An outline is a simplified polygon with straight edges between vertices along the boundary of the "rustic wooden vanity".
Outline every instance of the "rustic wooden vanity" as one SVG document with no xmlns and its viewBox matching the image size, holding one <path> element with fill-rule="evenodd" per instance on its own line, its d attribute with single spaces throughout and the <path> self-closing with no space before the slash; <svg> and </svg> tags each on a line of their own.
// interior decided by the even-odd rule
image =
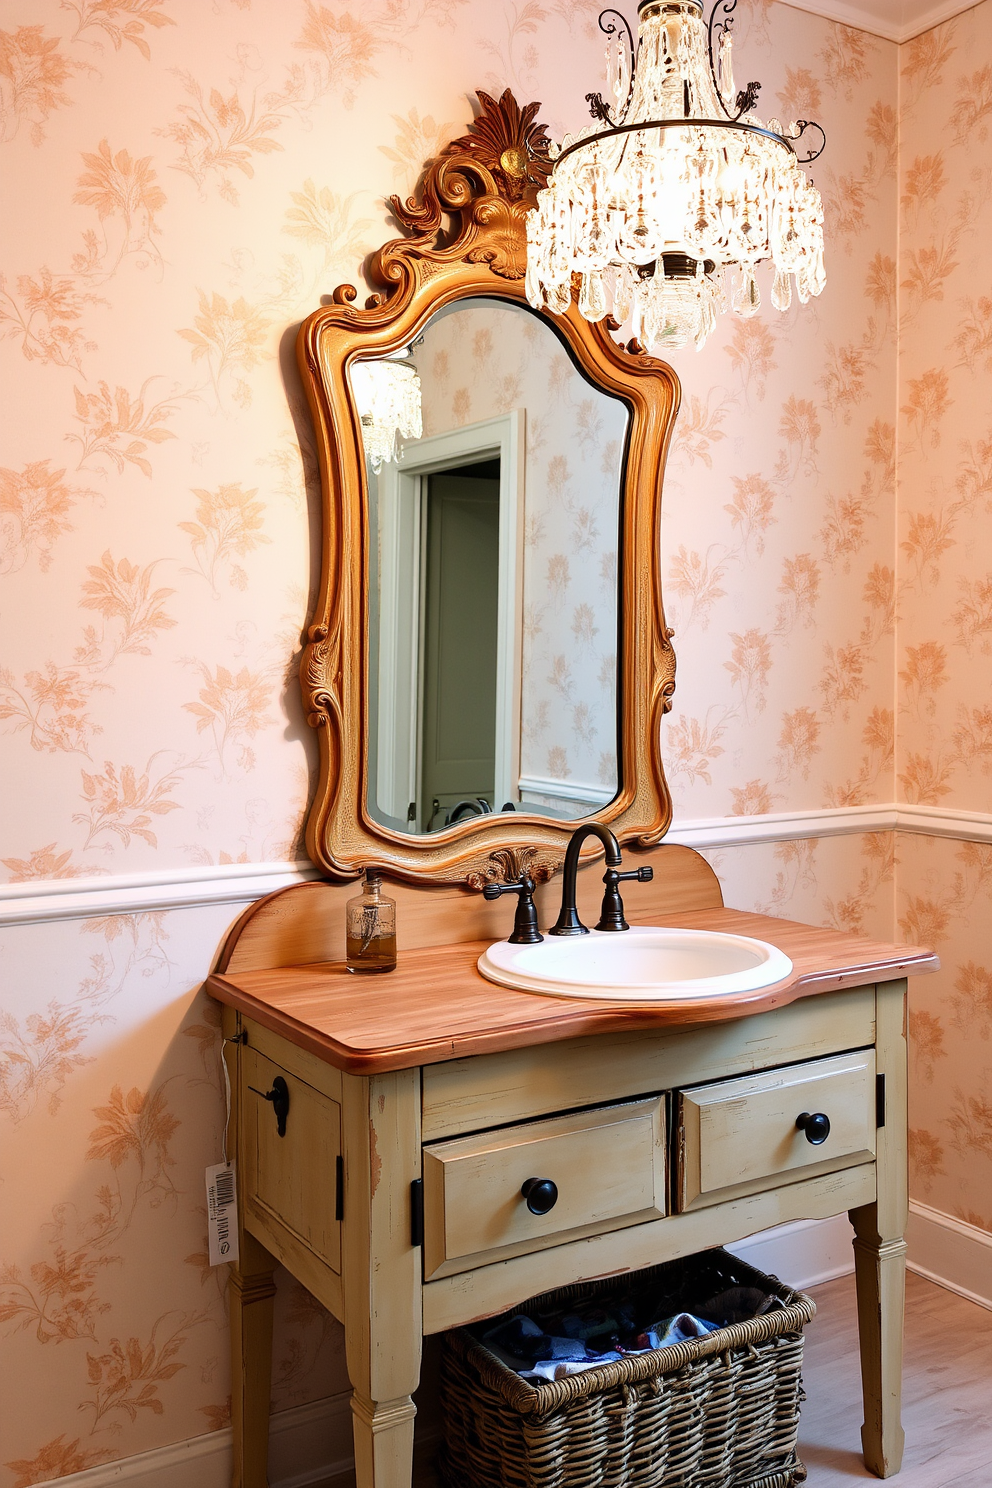
<svg viewBox="0 0 992 1488">
<path fill-rule="evenodd" d="M 509 910 L 457 889 L 398 888 L 402 958 L 394 974 L 353 977 L 343 967 L 343 885 L 311 883 L 255 904 L 234 929 L 207 989 L 222 1002 L 235 1109 L 234 1132 L 240 1189 L 241 1263 L 231 1271 L 235 1488 L 265 1488 L 274 1265 L 279 1261 L 343 1323 L 352 1386 L 358 1488 L 410 1488 L 415 1406 L 423 1336 L 502 1311 L 545 1289 L 633 1269 L 736 1240 L 781 1222 L 849 1213 L 854 1226 L 865 1417 L 864 1460 L 881 1477 L 898 1471 L 901 1459 L 900 1393 L 906 1216 L 906 974 L 934 968 L 933 954 L 724 908 L 718 882 L 704 860 L 687 848 L 663 845 L 649 854 L 655 882 L 631 890 L 626 909 L 632 921 L 752 934 L 782 948 L 795 964 L 791 978 L 746 998 L 646 1007 L 561 1000 L 497 987 L 480 977 L 475 962 L 487 943 L 507 932 Z M 521 1184 L 538 1175 L 557 1184 L 560 1199 L 547 1214 L 533 1215 L 521 1198 Z M 803 1110 L 829 1114 L 830 1137 L 813 1146 L 794 1125 Z M 581 872 L 579 906 L 591 914 L 601 891 L 600 872 Z M 267 1095 L 278 1075 L 290 1097 L 283 1137 Z M 551 885 L 540 908 L 547 923 Z"/>
</svg>

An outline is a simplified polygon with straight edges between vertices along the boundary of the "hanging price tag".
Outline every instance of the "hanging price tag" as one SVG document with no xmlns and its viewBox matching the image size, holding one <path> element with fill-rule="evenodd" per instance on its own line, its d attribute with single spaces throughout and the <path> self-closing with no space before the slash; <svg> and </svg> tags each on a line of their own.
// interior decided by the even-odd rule
<svg viewBox="0 0 992 1488">
<path fill-rule="evenodd" d="M 223 1162 L 206 1169 L 206 1182 L 208 1225 L 209 1265 L 213 1266 L 237 1261 L 239 1257 L 235 1168 L 233 1163 Z"/>
</svg>

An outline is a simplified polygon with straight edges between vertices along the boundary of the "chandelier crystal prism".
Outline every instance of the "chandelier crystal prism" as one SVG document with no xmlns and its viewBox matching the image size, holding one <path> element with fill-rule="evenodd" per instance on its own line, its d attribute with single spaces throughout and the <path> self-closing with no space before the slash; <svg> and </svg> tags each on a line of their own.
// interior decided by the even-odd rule
<svg viewBox="0 0 992 1488">
<path fill-rule="evenodd" d="M 421 382 L 415 367 L 397 360 L 388 359 L 383 361 L 356 362 L 351 369 L 352 385 L 361 423 L 364 449 L 374 472 L 379 475 L 384 463 L 401 461 L 403 454 L 403 439 L 420 439 L 423 431 Z"/>
<path fill-rule="evenodd" d="M 619 11 L 605 10 L 598 21 L 607 38 L 609 104 L 598 94 L 586 95 L 595 122 L 563 140 L 549 181 L 528 218 L 527 298 L 534 307 L 564 314 L 572 299 L 573 274 L 580 275 L 578 308 L 587 321 L 631 322 L 634 339 L 649 350 L 704 344 L 723 311 L 752 316 L 761 305 L 755 267 L 768 259 L 773 263 L 772 305 L 780 311 L 790 307 L 793 285 L 802 304 L 825 287 L 822 201 L 801 166 L 818 157 L 826 140 L 822 128 L 809 120 L 763 123 L 752 115 L 760 83 L 735 92 L 732 67 L 732 14 L 738 0 L 717 0 L 706 26 L 700 0 L 641 0 L 636 55 L 631 30 Z"/>
</svg>

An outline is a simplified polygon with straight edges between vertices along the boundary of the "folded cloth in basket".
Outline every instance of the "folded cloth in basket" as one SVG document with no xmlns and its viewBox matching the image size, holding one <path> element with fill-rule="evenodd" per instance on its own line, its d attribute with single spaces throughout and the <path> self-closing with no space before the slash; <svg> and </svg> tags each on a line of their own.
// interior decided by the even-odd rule
<svg viewBox="0 0 992 1488">
<path fill-rule="evenodd" d="M 635 1326 L 626 1307 L 618 1307 L 612 1315 L 564 1315 L 557 1320 L 565 1331 L 563 1335 L 548 1334 L 529 1317 L 519 1314 L 503 1321 L 482 1338 L 485 1345 L 524 1379 L 534 1382 L 559 1379 L 610 1362 L 702 1336 L 717 1329 L 720 1324 L 683 1312 L 639 1330 Z M 601 1340 L 597 1348 L 592 1339 Z"/>
</svg>

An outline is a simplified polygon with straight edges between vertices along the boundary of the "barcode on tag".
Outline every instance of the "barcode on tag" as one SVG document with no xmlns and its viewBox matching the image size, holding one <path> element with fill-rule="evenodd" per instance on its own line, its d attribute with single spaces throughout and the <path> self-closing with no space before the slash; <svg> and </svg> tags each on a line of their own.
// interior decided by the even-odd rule
<svg viewBox="0 0 992 1488">
<path fill-rule="evenodd" d="M 206 1169 L 209 1260 L 211 1266 L 237 1261 L 239 1257 L 237 1219 L 235 1166 L 229 1163 L 221 1163 Z"/>
</svg>

